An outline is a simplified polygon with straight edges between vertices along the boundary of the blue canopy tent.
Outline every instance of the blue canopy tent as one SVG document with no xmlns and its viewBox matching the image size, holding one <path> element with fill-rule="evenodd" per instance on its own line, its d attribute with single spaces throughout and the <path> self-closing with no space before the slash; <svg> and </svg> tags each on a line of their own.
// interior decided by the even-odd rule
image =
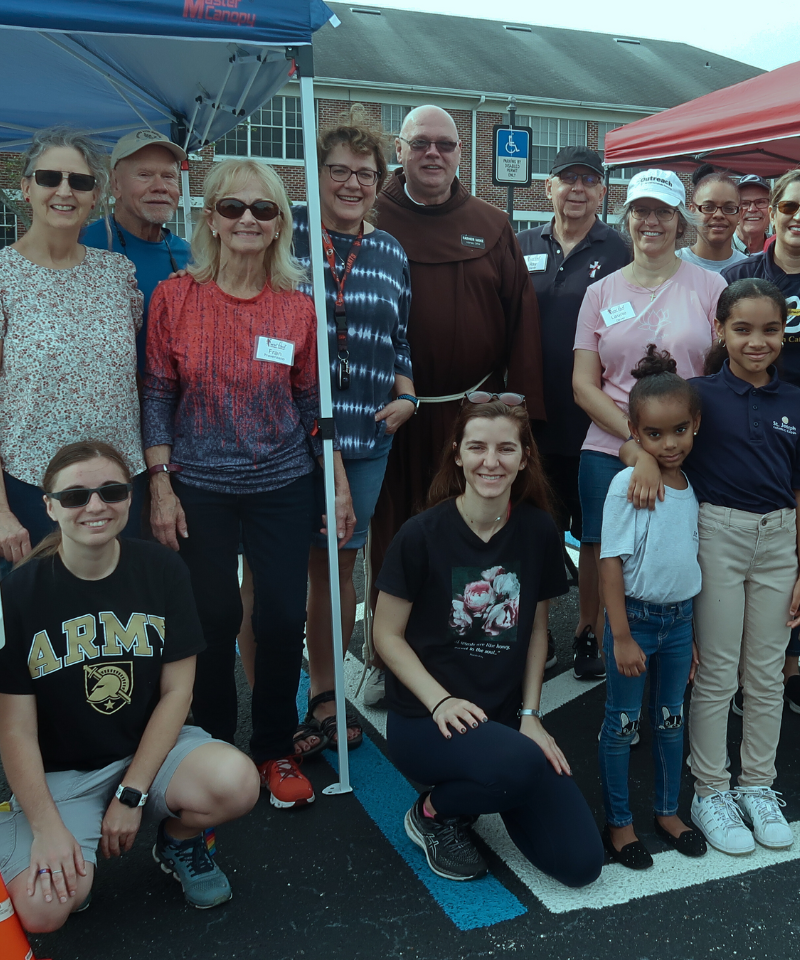
<svg viewBox="0 0 800 960">
<path fill-rule="evenodd" d="M 0 153 L 24 149 L 37 129 L 62 122 L 87 130 L 110 148 L 126 132 L 146 127 L 162 132 L 190 152 L 217 140 L 272 97 L 295 72 L 299 78 L 309 217 L 312 233 L 311 254 L 314 298 L 317 311 L 322 433 L 325 457 L 326 510 L 329 517 L 335 516 L 332 456 L 333 426 L 321 236 L 317 162 L 313 88 L 312 34 L 329 20 L 339 23 L 322 0 L 69 0 L 0 0 L 0 57 L 6 77 L 0 115 Z M 336 538 L 330 537 L 329 550 L 338 724 L 340 780 L 325 792 L 349 792 L 341 626 Z M 187 227 L 190 231 L 188 169 L 182 179 Z M 0 610 L 0 645 L 3 640 Z"/>
</svg>

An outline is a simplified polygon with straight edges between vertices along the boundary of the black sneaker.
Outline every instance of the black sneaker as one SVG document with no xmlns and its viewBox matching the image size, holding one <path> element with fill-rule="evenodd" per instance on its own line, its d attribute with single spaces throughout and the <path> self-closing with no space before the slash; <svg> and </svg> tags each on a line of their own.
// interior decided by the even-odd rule
<svg viewBox="0 0 800 960">
<path fill-rule="evenodd" d="M 545 670 L 551 669 L 557 665 L 557 658 L 554 640 L 550 631 L 548 628 L 547 635 L 547 658 L 545 664 Z"/>
<path fill-rule="evenodd" d="M 593 633 L 590 626 L 586 626 L 579 636 L 573 640 L 573 674 L 576 679 L 597 680 L 605 678 L 606 672 L 603 661 L 600 656 L 597 638 Z"/>
<path fill-rule="evenodd" d="M 784 697 L 791 711 L 796 713 L 800 713 L 800 676 L 794 675 L 788 677 L 785 682 L 784 689 Z"/>
<path fill-rule="evenodd" d="M 731 701 L 731 709 L 734 714 L 741 717 L 743 716 L 743 690 L 741 686 L 739 686 Z"/>
<path fill-rule="evenodd" d="M 483 877 L 488 871 L 487 865 L 475 847 L 470 836 L 470 826 L 476 818 L 460 817 L 433 819 L 425 816 L 423 812 L 424 795 L 421 795 L 404 818 L 405 830 L 410 839 L 424 850 L 428 864 L 433 872 L 444 878 L 459 881 L 467 881 Z"/>
</svg>

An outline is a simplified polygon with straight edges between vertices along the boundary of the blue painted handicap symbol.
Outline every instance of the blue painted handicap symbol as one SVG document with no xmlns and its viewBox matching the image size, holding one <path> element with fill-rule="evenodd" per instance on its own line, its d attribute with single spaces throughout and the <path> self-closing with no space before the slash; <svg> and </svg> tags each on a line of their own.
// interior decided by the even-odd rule
<svg viewBox="0 0 800 960">
<path fill-rule="evenodd" d="M 498 137 L 498 154 L 503 157 L 508 156 L 517 159 L 527 159 L 529 148 L 529 140 L 527 131 L 521 130 L 509 130 L 499 130 Z"/>
</svg>

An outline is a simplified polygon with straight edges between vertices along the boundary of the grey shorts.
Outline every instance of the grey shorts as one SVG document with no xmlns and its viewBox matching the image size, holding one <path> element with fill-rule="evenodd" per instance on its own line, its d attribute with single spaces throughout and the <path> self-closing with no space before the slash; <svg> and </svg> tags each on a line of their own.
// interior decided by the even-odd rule
<svg viewBox="0 0 800 960">
<path fill-rule="evenodd" d="M 132 761 L 132 756 L 93 771 L 59 771 L 46 774 L 46 781 L 64 824 L 80 845 L 86 863 L 96 864 L 103 817 L 124 773 Z M 176 814 L 167 807 L 165 796 L 170 782 L 180 762 L 198 747 L 216 741 L 200 727 L 183 726 L 177 740 L 160 768 L 148 792 L 148 800 L 143 810 L 143 821 L 158 822 Z M 33 834 L 24 812 L 12 796 L 10 812 L 0 812 L 0 873 L 6 884 L 29 867 Z"/>
</svg>

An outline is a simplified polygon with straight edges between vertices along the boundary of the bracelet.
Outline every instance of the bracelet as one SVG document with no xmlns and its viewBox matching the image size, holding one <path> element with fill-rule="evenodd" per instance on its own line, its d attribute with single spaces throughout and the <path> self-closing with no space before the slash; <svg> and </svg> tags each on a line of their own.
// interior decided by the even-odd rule
<svg viewBox="0 0 800 960">
<path fill-rule="evenodd" d="M 408 400 L 414 404 L 415 412 L 416 413 L 418 409 L 420 402 L 419 398 L 409 394 L 400 394 L 394 399 L 401 400 Z"/>
<path fill-rule="evenodd" d="M 151 476 L 161 473 L 178 473 L 182 472 L 182 466 L 178 464 L 168 463 L 169 464 L 163 463 L 154 465 L 148 468 L 147 473 Z"/>
<path fill-rule="evenodd" d="M 517 716 L 521 718 L 525 716 L 531 716 L 541 720 L 542 716 L 541 710 L 529 708 L 524 709 L 520 708 L 517 712 Z"/>
<path fill-rule="evenodd" d="M 431 717 L 432 717 L 437 709 L 445 702 L 450 699 L 455 699 L 456 697 L 452 695 L 448 695 L 437 703 L 435 707 L 430 711 Z"/>
</svg>

